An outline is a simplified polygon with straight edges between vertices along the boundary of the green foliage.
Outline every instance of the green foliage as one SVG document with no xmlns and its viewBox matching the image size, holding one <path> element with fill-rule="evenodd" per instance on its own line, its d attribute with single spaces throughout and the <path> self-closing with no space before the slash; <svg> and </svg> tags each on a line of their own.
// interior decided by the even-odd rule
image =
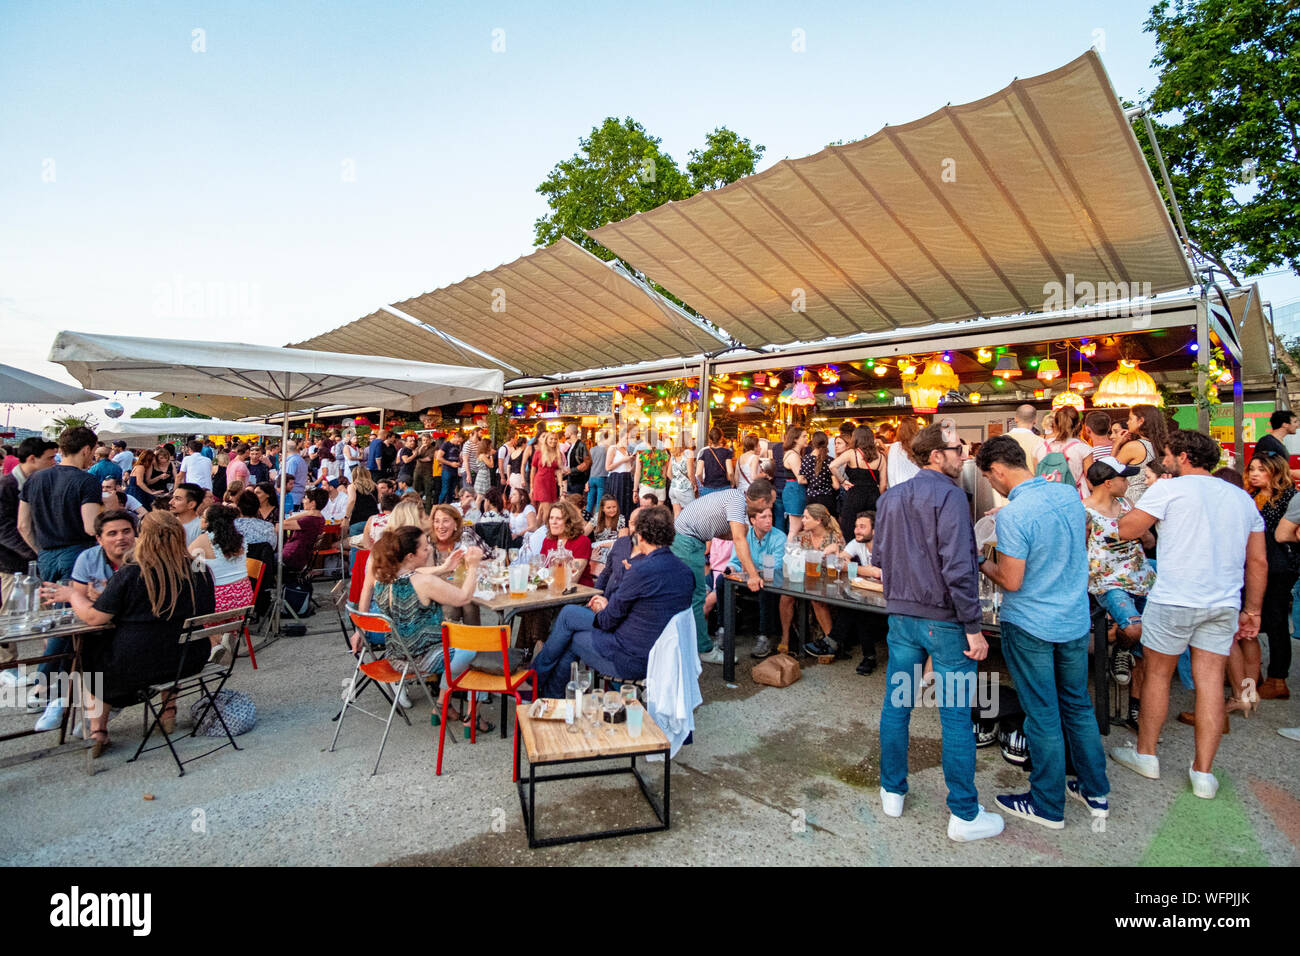
<svg viewBox="0 0 1300 956">
<path fill-rule="evenodd" d="M 43 430 L 48 440 L 56 440 L 61 433 L 69 428 L 80 427 L 97 428 L 98 422 L 93 414 L 87 413 L 77 415 L 64 413 L 66 414 L 53 416 Z"/>
<path fill-rule="evenodd" d="M 211 416 L 201 414 L 160 401 L 158 408 L 141 408 L 130 416 L 134 419 L 172 418 L 188 417 L 198 419 L 210 419 Z"/>
<path fill-rule="evenodd" d="M 662 140 L 649 134 L 643 126 L 628 116 L 623 121 L 610 117 L 579 141 L 579 150 L 571 158 L 557 163 L 537 190 L 547 200 L 551 213 L 536 220 L 534 246 L 545 247 L 565 236 L 606 261 L 613 255 L 587 236 L 585 232 L 654 208 L 666 202 L 684 200 L 704 188 L 715 188 L 752 173 L 764 149 L 720 126 L 707 136 L 704 149 L 690 151 L 689 178 L 660 146 Z"/>
<path fill-rule="evenodd" d="M 1144 28 L 1156 37 L 1157 53 L 1151 64 L 1160 71 L 1158 85 L 1149 97 L 1152 119 L 1192 244 L 1235 283 L 1237 274 L 1253 274 L 1281 264 L 1300 273 L 1300 56 L 1300 4 L 1290 0 L 1161 0 L 1152 10 Z M 1161 193 L 1165 190 L 1144 132 L 1138 134 Z"/>
<path fill-rule="evenodd" d="M 762 145 L 751 146 L 750 142 L 725 127 L 720 127 L 707 134 L 705 149 L 690 150 L 687 168 L 695 191 L 702 191 L 721 187 L 753 173 L 766 147 Z"/>
</svg>

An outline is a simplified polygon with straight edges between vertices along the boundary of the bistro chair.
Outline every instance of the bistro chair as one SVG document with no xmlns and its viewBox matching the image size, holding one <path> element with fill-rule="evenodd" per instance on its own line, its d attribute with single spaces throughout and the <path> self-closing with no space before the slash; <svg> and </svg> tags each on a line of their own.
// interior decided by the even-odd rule
<svg viewBox="0 0 1300 956">
<path fill-rule="evenodd" d="M 216 702 L 216 696 L 222 689 L 233 671 L 238 654 L 240 636 L 247 633 L 247 621 L 251 607 L 191 617 L 186 621 L 179 640 L 179 659 L 176 678 L 170 682 L 148 685 L 138 691 L 139 702 L 145 705 L 145 728 L 143 738 L 136 752 L 127 762 L 133 762 L 144 753 L 166 746 L 177 764 L 179 776 L 184 776 L 186 764 L 229 746 L 239 750 Z M 165 694 L 176 704 L 187 697 L 200 697 L 205 705 L 195 721 L 195 726 L 188 736 L 195 736 L 209 710 L 213 710 L 227 738 L 226 742 L 182 761 L 170 735 L 160 722 L 165 707 L 155 705 Z M 198 645 L 203 654 L 207 656 L 213 637 L 219 639 L 230 638 L 233 649 L 228 664 L 208 663 L 194 675 L 182 676 L 188 652 L 191 645 Z M 165 742 L 146 747 L 155 730 L 162 734 Z"/>
<path fill-rule="evenodd" d="M 251 607 L 256 608 L 257 603 L 264 577 L 266 568 L 265 562 L 252 558 L 246 558 L 247 577 L 249 577 L 252 589 L 252 596 Z M 244 634 L 251 664 L 254 669 L 258 669 L 248 623 L 246 620 Z"/>
<path fill-rule="evenodd" d="M 305 575 L 309 581 L 343 578 L 343 561 L 341 545 L 341 527 L 336 524 L 328 524 L 323 530 L 316 543 Z M 337 571 L 331 570 L 327 565 L 332 558 L 337 560 Z"/>
<path fill-rule="evenodd" d="M 358 655 L 351 686 L 345 690 L 343 707 L 329 751 L 334 751 L 346 713 L 352 708 L 383 722 L 383 717 L 366 710 L 355 702 L 356 683 L 360 674 L 381 685 L 397 685 L 391 696 L 391 704 L 372 775 L 377 773 L 394 715 L 399 708 L 400 688 L 405 681 L 412 678 L 421 688 L 435 711 L 436 705 L 427 687 L 427 675 L 420 671 L 417 656 L 411 653 L 406 644 L 396 632 L 390 619 L 381 613 L 363 613 L 350 606 L 348 612 L 352 623 L 364 632 L 384 633 L 386 657 L 363 664 L 364 654 Z"/>
<path fill-rule="evenodd" d="M 452 692 L 468 691 L 471 743 L 475 743 L 477 726 L 477 696 L 479 692 L 500 694 L 502 702 L 500 734 L 505 739 L 507 718 L 506 697 L 512 696 L 518 706 L 522 701 L 518 688 L 527 681 L 531 681 L 534 699 L 537 694 L 536 672 L 511 659 L 510 628 L 504 625 L 475 626 L 443 621 L 442 628 L 444 674 L 449 690 L 444 692 L 441 712 L 440 735 L 436 775 L 440 775 L 447 728 L 447 713 Z M 486 661 L 477 661 L 459 676 L 451 675 L 452 651 L 457 649 L 469 650 L 486 656 Z M 494 673 L 498 662 L 492 658 L 499 653 L 500 672 Z M 511 777 L 517 781 L 517 767 Z M 516 719 L 515 734 L 519 732 Z"/>
</svg>

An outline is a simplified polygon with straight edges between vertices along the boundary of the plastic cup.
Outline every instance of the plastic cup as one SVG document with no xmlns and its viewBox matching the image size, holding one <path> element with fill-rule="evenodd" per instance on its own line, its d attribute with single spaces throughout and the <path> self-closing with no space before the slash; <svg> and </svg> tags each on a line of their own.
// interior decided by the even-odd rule
<svg viewBox="0 0 1300 956">
<path fill-rule="evenodd" d="M 762 561 L 762 577 L 764 581 L 771 582 L 774 580 L 775 572 L 775 555 L 768 554 L 763 556 Z"/>
<path fill-rule="evenodd" d="M 812 549 L 804 551 L 804 573 L 806 578 L 815 578 L 820 576 L 822 556 L 822 552 Z"/>
<path fill-rule="evenodd" d="M 642 732 L 644 712 L 643 708 L 639 705 L 627 706 L 627 731 L 630 738 L 639 738 Z"/>
<path fill-rule="evenodd" d="M 510 566 L 508 571 L 509 579 L 509 597 L 516 600 L 524 598 L 527 593 L 529 574 L 529 569 L 527 565 L 520 564 Z"/>
</svg>

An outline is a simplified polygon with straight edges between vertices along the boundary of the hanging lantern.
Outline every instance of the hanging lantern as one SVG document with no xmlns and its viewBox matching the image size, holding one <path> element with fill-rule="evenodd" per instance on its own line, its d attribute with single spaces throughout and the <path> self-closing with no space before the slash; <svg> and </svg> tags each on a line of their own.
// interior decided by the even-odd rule
<svg viewBox="0 0 1300 956">
<path fill-rule="evenodd" d="M 999 358 L 993 373 L 994 376 L 1007 380 L 1020 377 L 1022 374 L 1016 353 L 1004 352 Z"/>
<path fill-rule="evenodd" d="M 1097 349 L 1097 342 L 1081 342 L 1078 350 L 1081 356 L 1091 359 L 1095 356 Z"/>
<path fill-rule="evenodd" d="M 1053 399 L 1051 405 L 1053 409 L 1059 408 L 1065 406 L 1069 406 L 1082 413 L 1085 406 L 1084 399 L 1076 392 L 1067 389 L 1056 395 Z"/>
<path fill-rule="evenodd" d="M 874 365 L 874 372 L 879 377 L 885 376 L 888 372 L 888 367 L 882 364 Z"/>
<path fill-rule="evenodd" d="M 766 373 L 760 372 L 756 372 L 753 377 L 754 384 L 760 386 L 766 386 L 767 382 L 767 377 Z"/>
<path fill-rule="evenodd" d="M 919 414 L 931 414 L 936 413 L 940 397 L 959 387 L 959 380 L 948 363 L 938 358 L 930 360 L 914 384 L 909 386 L 907 391 L 915 412 Z"/>
<path fill-rule="evenodd" d="M 779 400 L 787 404 L 801 406 L 813 406 L 816 401 L 812 385 L 808 382 L 799 380 L 790 388 L 782 392 Z"/>
<path fill-rule="evenodd" d="M 978 392 L 971 392 L 968 396 L 969 402 L 972 404 L 979 404 L 982 400 L 982 394 Z"/>
<path fill-rule="evenodd" d="M 818 370 L 818 374 L 823 384 L 830 385 L 837 383 L 840 378 L 838 368 L 833 365 L 829 365 Z"/>
<path fill-rule="evenodd" d="M 1138 360 L 1120 359 L 1116 370 L 1103 377 L 1093 398 L 1093 404 L 1097 407 L 1131 407 L 1138 404 L 1146 404 L 1163 407 L 1163 399 L 1160 395 L 1151 376 L 1138 368 Z"/>
<path fill-rule="evenodd" d="M 1060 377 L 1061 373 L 1058 362 L 1050 358 L 1046 358 L 1039 363 L 1037 373 L 1037 378 L 1043 381 L 1048 382 Z"/>
<path fill-rule="evenodd" d="M 906 359 L 899 362 L 899 369 L 901 378 L 905 382 L 915 377 L 918 370 L 915 362 L 909 359 Z"/>
<path fill-rule="evenodd" d="M 1083 370 L 1072 374 L 1069 383 L 1069 388 L 1081 392 L 1091 390 L 1094 386 L 1091 375 Z"/>
<path fill-rule="evenodd" d="M 993 354 L 991 350 L 987 348 L 982 348 L 977 351 L 978 362 L 987 363 L 992 360 Z"/>
</svg>

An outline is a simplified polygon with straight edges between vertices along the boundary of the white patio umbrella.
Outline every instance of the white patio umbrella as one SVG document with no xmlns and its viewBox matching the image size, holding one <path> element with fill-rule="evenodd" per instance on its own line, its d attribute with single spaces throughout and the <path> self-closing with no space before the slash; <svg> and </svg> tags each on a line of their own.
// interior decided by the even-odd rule
<svg viewBox="0 0 1300 956">
<path fill-rule="evenodd" d="M 433 405 L 491 399 L 503 392 L 502 371 L 408 361 L 390 358 L 231 343 L 113 336 L 62 331 L 56 335 L 48 360 L 64 366 L 75 379 L 87 387 L 108 390 L 165 391 L 159 398 L 195 411 L 238 408 L 247 416 L 281 413 L 282 456 L 288 441 L 288 416 L 291 411 L 334 403 L 381 407 L 412 411 Z M 285 470 L 283 460 L 279 472 L 280 502 L 285 500 Z M 279 628 L 280 599 L 273 601 L 275 627 Z M 277 569 L 277 597 L 282 589 L 282 562 Z M 280 522 L 279 545 L 282 553 L 284 532 Z"/>
<path fill-rule="evenodd" d="M 154 439 L 172 435 L 248 435 L 271 436 L 281 435 L 283 429 L 280 425 L 261 422 L 248 422 L 186 417 L 173 418 L 122 418 L 96 427 L 96 435 L 102 439 Z"/>
<path fill-rule="evenodd" d="M 0 404 L 38 404 L 55 405 L 74 404 L 93 401 L 104 401 L 103 396 L 21 369 L 6 365 L 0 365 Z"/>
</svg>

